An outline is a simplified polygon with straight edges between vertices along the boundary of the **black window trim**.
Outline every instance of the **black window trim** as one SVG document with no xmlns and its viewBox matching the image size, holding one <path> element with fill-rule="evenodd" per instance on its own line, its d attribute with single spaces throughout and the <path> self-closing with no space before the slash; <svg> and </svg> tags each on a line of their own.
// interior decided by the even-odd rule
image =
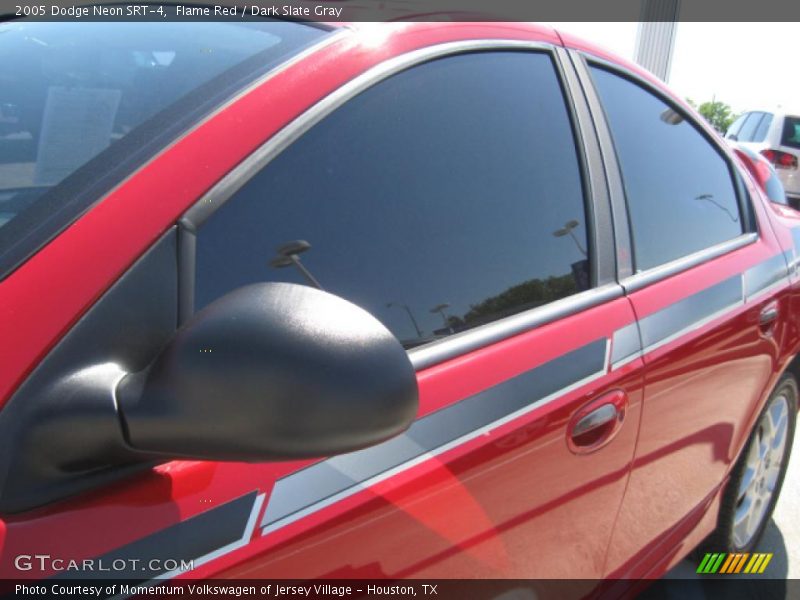
<svg viewBox="0 0 800 600">
<path fill-rule="evenodd" d="M 758 129 L 766 113 L 762 112 L 764 111 L 757 110 L 747 112 L 747 117 L 740 128 L 740 131 L 748 121 L 753 117 L 756 121 L 755 125 L 753 129 L 753 136 Z M 740 140 L 737 133 L 737 139 L 734 141 L 750 142 L 754 141 L 752 139 L 748 140 Z"/>
<path fill-rule="evenodd" d="M 766 120 L 767 122 L 767 126 L 763 136 L 759 139 L 753 139 L 754 143 L 762 143 L 766 141 L 768 137 L 769 131 L 772 126 L 772 121 L 774 118 L 774 114 L 769 111 L 760 111 L 762 116 L 754 132 L 754 138 Z"/>
<path fill-rule="evenodd" d="M 587 233 L 592 254 L 591 289 L 409 350 L 409 357 L 416 370 L 421 370 L 623 296 L 623 289 L 616 281 L 613 234 L 610 205 L 600 160 L 599 144 L 591 142 L 594 136 L 589 110 L 582 95 L 574 93 L 577 82 L 573 68 L 564 49 L 548 43 L 498 39 L 476 39 L 437 44 L 400 55 L 374 66 L 321 100 L 274 135 L 230 172 L 185 212 L 179 221 L 179 322 L 184 323 L 194 312 L 196 230 L 221 206 L 273 159 L 313 126 L 354 96 L 396 73 L 445 56 L 493 51 L 522 51 L 546 53 L 550 56 L 559 82 L 572 128 L 582 184 L 587 220 Z"/>
<path fill-rule="evenodd" d="M 736 139 L 738 139 L 738 133 L 741 128 L 749 115 L 750 113 L 746 112 L 741 114 L 733 121 L 731 125 L 726 131 L 724 135 L 725 139 L 734 139 L 730 137 L 731 135 L 736 136 Z"/>
<path fill-rule="evenodd" d="M 571 53 L 586 94 L 591 97 L 590 105 L 599 136 L 603 144 L 603 152 L 611 180 L 619 182 L 612 192 L 611 199 L 616 229 L 627 228 L 629 237 L 631 227 L 621 170 L 613 143 L 607 118 L 589 70 L 589 66 L 596 66 L 612 72 L 651 93 L 678 113 L 698 131 L 712 146 L 727 165 L 736 194 L 744 231 L 741 235 L 693 253 L 642 271 L 634 272 L 632 260 L 633 254 L 632 244 L 617 250 L 618 256 L 622 250 L 630 259 L 630 275 L 619 277 L 619 282 L 628 294 L 683 272 L 721 256 L 756 242 L 759 238 L 759 223 L 750 197 L 742 181 L 742 177 L 734 162 L 730 149 L 721 141 L 710 135 L 697 119 L 650 81 L 629 69 L 587 52 L 571 50 Z M 615 236 L 618 244 L 620 236 Z"/>
</svg>

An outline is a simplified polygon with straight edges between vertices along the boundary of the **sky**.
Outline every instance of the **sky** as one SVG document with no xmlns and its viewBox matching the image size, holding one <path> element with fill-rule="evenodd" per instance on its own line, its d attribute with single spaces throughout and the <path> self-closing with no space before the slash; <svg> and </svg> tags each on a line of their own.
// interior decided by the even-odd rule
<svg viewBox="0 0 800 600">
<path fill-rule="evenodd" d="M 797 52 L 798 23 L 712 23 L 678 22 L 672 65 L 668 83 L 680 96 L 690 98 L 699 104 L 715 98 L 728 104 L 737 112 L 761 108 L 772 110 L 779 108 L 793 112 L 800 112 L 800 81 L 797 76 L 798 67 Z M 566 22 L 550 24 L 558 29 L 569 32 L 604 47 L 622 57 L 633 60 L 638 26 L 637 22 L 604 23 Z"/>
</svg>

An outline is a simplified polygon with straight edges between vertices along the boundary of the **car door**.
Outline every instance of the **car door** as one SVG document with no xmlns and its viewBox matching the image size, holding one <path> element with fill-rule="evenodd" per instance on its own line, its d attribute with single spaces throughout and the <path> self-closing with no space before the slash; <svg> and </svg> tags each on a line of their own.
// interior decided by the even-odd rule
<svg viewBox="0 0 800 600">
<path fill-rule="evenodd" d="M 424 64 L 410 65 L 344 102 L 251 176 L 233 177 L 183 218 L 195 278 L 185 312 L 200 309 L 229 290 L 265 278 L 319 286 L 365 307 L 385 323 L 406 346 L 419 374 L 421 414 L 407 433 L 380 446 L 305 466 L 285 465 L 272 482 L 252 482 L 267 493 L 253 557 L 225 574 L 239 577 L 599 577 L 636 436 L 639 389 L 638 362 L 611 372 L 611 341 L 616 334 L 621 357 L 635 352 L 632 311 L 611 279 L 608 238 L 588 230 L 584 188 L 596 192 L 582 177 L 570 116 L 550 52 L 497 51 L 438 57 L 433 51 Z M 603 425 L 572 438 L 575 428 L 587 427 L 593 418 L 607 419 Z M 592 209 L 606 215 L 599 192 Z M 303 266 L 285 261 L 287 253 Z"/>
<path fill-rule="evenodd" d="M 684 553 L 715 525 L 715 497 L 744 443 L 763 399 L 773 383 L 783 334 L 778 317 L 786 309 L 787 261 L 763 213 L 763 205 L 749 201 L 756 192 L 742 177 L 725 151 L 692 117 L 654 85 L 626 70 L 589 58 L 586 78 L 588 89 L 596 91 L 598 121 L 608 126 L 608 142 L 615 151 L 608 159 L 618 165 L 623 186 L 618 190 L 619 214 L 626 214 L 631 233 L 633 275 L 621 280 L 638 318 L 645 365 L 645 389 L 640 433 L 632 474 L 609 553 L 607 573 L 639 577 L 672 564 L 683 555 L 672 550 L 683 542 Z"/>
<path fill-rule="evenodd" d="M 573 577 L 588 580 L 600 576 L 633 456 L 641 404 L 641 368 L 633 309 L 614 278 L 610 214 L 598 152 L 583 100 L 565 95 L 573 73 L 553 47 L 533 44 L 460 42 L 419 51 L 368 71 L 267 142 L 206 194 L 158 243 L 97 307 L 92 332 L 102 331 L 121 310 L 131 322 L 141 322 L 161 294 L 179 294 L 178 313 L 182 322 L 221 295 L 254 281 L 277 280 L 322 287 L 371 311 L 403 342 L 418 373 L 421 412 L 408 432 L 381 445 L 325 460 L 251 464 L 172 460 L 141 471 L 137 477 L 37 513 L 22 512 L 7 518 L 3 553 L 123 561 L 122 574 L 143 581 L 166 576 L 283 577 Z M 76 549 L 69 539 L 81 531 L 98 532 Z M 25 571 L 24 576 L 60 574 L 50 567 Z M 125 312 L 133 289 L 142 311 Z M 69 334 L 64 343 L 78 348 L 85 337 Z M 102 306 L 111 307 L 115 289 L 118 305 L 104 321 Z M 573 592 L 584 593 L 594 584 L 583 580 Z M 180 271 L 168 279 L 176 252 Z M 145 568 L 131 572 L 129 559 Z"/>
</svg>

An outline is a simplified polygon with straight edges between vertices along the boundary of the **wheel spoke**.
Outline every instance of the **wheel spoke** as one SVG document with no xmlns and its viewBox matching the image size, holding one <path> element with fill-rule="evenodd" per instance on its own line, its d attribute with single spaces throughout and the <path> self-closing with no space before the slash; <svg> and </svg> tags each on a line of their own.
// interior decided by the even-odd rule
<svg viewBox="0 0 800 600">
<path fill-rule="evenodd" d="M 789 399 L 784 395 L 779 395 L 773 399 L 755 428 L 746 457 L 737 493 L 737 504 L 734 510 L 732 526 L 733 542 L 741 549 L 747 546 L 761 527 L 771 504 L 783 468 L 784 454 L 787 441 L 789 416 L 788 405 Z"/>
<path fill-rule="evenodd" d="M 737 501 L 741 501 L 750 491 L 755 481 L 756 472 L 756 468 L 747 467 L 746 469 L 739 487 L 739 492 L 737 497 Z"/>
<path fill-rule="evenodd" d="M 770 493 L 770 494 L 774 493 L 775 488 L 780 474 L 781 469 L 780 464 L 773 464 L 766 470 L 764 475 L 766 480 L 766 486 Z"/>
<path fill-rule="evenodd" d="M 752 469 L 753 471 L 757 471 L 760 463 L 758 448 L 758 441 L 756 440 L 751 446 L 748 452 L 746 463 L 748 469 Z"/>
<path fill-rule="evenodd" d="M 763 432 L 758 441 L 758 458 L 759 462 L 763 462 L 767 455 L 769 451 L 771 446 L 770 442 L 771 440 L 766 433 L 767 432 Z"/>
</svg>

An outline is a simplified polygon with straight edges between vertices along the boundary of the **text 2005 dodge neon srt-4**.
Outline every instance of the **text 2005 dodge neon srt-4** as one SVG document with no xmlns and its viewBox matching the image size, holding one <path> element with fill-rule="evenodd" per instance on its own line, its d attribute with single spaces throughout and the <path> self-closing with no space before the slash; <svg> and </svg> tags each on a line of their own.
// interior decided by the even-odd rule
<svg viewBox="0 0 800 600">
<path fill-rule="evenodd" d="M 703 541 L 716 552 L 750 552 L 756 545 L 781 490 L 797 413 L 800 215 L 764 196 L 757 164 L 727 148 L 700 118 L 647 73 L 565 34 L 525 24 L 429 23 L 335 27 L 287 22 L 171 23 L 47 23 L 22 20 L 2 24 L 0 78 L 0 540 L 3 577 L 62 577 L 64 560 L 138 560 L 141 568 L 116 574 L 145 582 L 158 577 L 329 578 L 642 578 L 659 576 Z"/>
</svg>

